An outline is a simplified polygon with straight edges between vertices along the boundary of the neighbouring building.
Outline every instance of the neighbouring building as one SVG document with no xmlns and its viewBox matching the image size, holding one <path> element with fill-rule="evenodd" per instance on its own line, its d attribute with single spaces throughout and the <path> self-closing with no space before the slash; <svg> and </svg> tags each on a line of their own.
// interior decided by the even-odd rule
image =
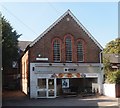
<svg viewBox="0 0 120 108">
<path fill-rule="evenodd" d="M 32 41 L 18 41 L 18 45 L 19 49 L 20 57 L 24 54 L 24 52 L 27 47 L 31 42 Z"/>
<path fill-rule="evenodd" d="M 101 95 L 102 93 L 103 71 L 101 60 L 101 54 L 103 49 L 102 47 L 97 41 L 88 31 L 79 21 L 72 13 L 69 9 L 56 21 L 47 29 L 39 36 L 32 42 L 28 45 L 21 59 L 22 71 L 21 69 L 22 79 L 22 90 L 25 94 L 30 95 L 30 98 L 54 98 L 62 95 L 65 89 L 74 92 L 80 93 L 84 90 L 92 91 L 93 88 L 99 92 Z"/>
<path fill-rule="evenodd" d="M 104 58 L 108 60 L 110 64 L 110 70 L 116 71 L 116 70 L 120 69 L 120 54 L 104 54 L 104 56 L 103 54 Z"/>
<path fill-rule="evenodd" d="M 115 53 L 117 54 L 113 53 L 109 53 L 107 54 L 103 54 L 103 58 L 107 60 L 109 65 L 108 64 L 110 72 L 117 72 L 115 71 L 120 70 L 120 54 Z M 120 84 L 118 83 L 104 83 L 103 86 L 103 94 L 110 97 L 119 98 L 120 96 Z"/>
<path fill-rule="evenodd" d="M 21 64 L 21 59 L 24 54 L 24 52 L 27 47 L 31 42 L 32 41 L 18 41 L 19 53 L 18 67 L 19 77 L 20 75 L 19 81 L 18 79 L 19 84 L 17 85 L 21 86 L 18 88 L 23 89 L 21 88 L 22 86 L 22 78 L 21 73 L 22 69 L 21 71 L 22 64 L 21 66 L 22 62 Z"/>
<path fill-rule="evenodd" d="M 30 45 L 30 41 L 18 41 L 18 46 L 19 56 L 18 54 L 19 58 L 17 60 L 12 62 L 11 67 L 8 67 L 4 68 L 4 72 L 5 72 L 2 79 L 3 79 L 3 90 L 6 89 L 19 89 L 20 87 L 20 70 L 19 72 L 20 67 L 19 69 L 20 65 L 19 64 L 20 58 L 22 55 L 24 51 L 28 45 L 29 43 Z"/>
</svg>

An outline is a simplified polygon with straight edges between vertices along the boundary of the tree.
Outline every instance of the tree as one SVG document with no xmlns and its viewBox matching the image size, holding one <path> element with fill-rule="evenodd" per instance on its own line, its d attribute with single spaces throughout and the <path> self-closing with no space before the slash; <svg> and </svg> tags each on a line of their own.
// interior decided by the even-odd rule
<svg viewBox="0 0 120 108">
<path fill-rule="evenodd" d="M 120 54 L 120 38 L 117 38 L 117 39 L 110 41 L 106 46 L 104 50 L 103 64 L 104 64 L 105 79 L 105 82 L 110 83 L 120 83 L 120 70 L 116 70 L 116 71 L 111 70 L 111 66 L 110 59 L 109 57 L 105 57 L 105 55 L 114 54 Z"/>
<path fill-rule="evenodd" d="M 116 39 L 111 41 L 105 46 L 104 53 L 108 53 L 106 54 L 110 53 L 114 54 L 112 53 L 116 54 L 120 54 L 120 38 L 116 38 Z"/>
<path fill-rule="evenodd" d="M 19 54 L 18 49 L 18 38 L 22 35 L 20 34 L 19 34 L 15 31 L 17 30 L 14 30 L 9 22 L 3 17 L 1 18 L 2 26 L 2 37 L 3 41 L 2 46 L 2 64 L 3 70 L 2 74 L 3 78 L 2 76 L 3 80 L 3 88 L 5 84 L 6 86 L 7 78 L 6 80 L 8 73 L 12 73 L 12 68 L 13 70 L 12 65 L 13 61 L 18 61 Z"/>
<path fill-rule="evenodd" d="M 106 78 L 105 82 L 108 83 L 113 83 L 120 84 L 120 70 L 115 70 L 117 71 L 110 71 L 106 74 Z"/>
<path fill-rule="evenodd" d="M 17 60 L 18 58 L 18 39 L 21 35 L 22 34 L 17 34 L 16 30 L 13 30 L 13 29 L 10 23 L 3 17 L 1 18 L 2 26 L 2 39 L 4 40 L 2 46 L 2 57 L 3 71 L 4 73 L 4 68 L 8 67 L 12 67 L 12 62 Z"/>
</svg>

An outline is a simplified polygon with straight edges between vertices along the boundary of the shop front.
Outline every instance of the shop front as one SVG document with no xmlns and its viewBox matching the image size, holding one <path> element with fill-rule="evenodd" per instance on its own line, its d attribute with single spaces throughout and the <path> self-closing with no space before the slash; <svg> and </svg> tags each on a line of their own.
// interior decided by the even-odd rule
<svg viewBox="0 0 120 108">
<path fill-rule="evenodd" d="M 97 72 L 99 71 L 99 67 L 98 66 L 94 67 L 91 67 L 89 74 L 86 70 L 86 73 L 81 72 L 77 71 L 81 69 L 78 68 L 84 68 L 84 65 L 83 67 L 79 66 L 74 66 L 71 64 L 74 67 L 68 66 L 66 67 L 59 64 L 59 67 L 58 64 L 55 64 L 51 66 L 48 65 L 50 64 L 45 64 L 31 63 L 30 81 L 30 97 L 33 98 L 54 98 L 59 97 L 63 95 L 65 94 L 63 93 L 79 94 L 84 91 L 86 90 L 88 92 L 92 92 L 94 88 L 93 89 L 93 84 L 98 84 L 97 90 L 99 91 L 97 92 L 101 92 L 100 90 L 102 89 L 101 84 L 102 79 L 101 81 L 102 76 L 101 73 Z M 66 72 L 65 69 L 69 69 L 68 70 L 70 72 Z M 97 69 L 97 71 L 95 74 L 94 70 Z M 94 72 L 94 73 L 91 73 L 91 71 Z M 88 68 L 87 66 L 86 64 L 86 68 Z M 93 68 L 95 68 L 95 69 L 91 69 Z M 64 71 L 61 71 L 62 70 Z"/>
</svg>

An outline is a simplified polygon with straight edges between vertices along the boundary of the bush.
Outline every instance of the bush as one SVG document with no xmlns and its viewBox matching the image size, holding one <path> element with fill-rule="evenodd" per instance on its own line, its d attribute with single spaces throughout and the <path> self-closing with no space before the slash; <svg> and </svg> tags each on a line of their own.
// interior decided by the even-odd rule
<svg viewBox="0 0 120 108">
<path fill-rule="evenodd" d="M 105 82 L 107 83 L 111 83 L 114 84 L 112 83 L 120 84 L 120 70 L 116 70 L 118 71 L 110 71 L 106 74 L 106 78 Z"/>
</svg>

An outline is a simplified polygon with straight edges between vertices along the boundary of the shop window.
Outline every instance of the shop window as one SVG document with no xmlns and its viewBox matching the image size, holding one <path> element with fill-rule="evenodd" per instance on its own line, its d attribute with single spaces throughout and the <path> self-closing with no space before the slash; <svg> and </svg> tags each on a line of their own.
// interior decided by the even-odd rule
<svg viewBox="0 0 120 108">
<path fill-rule="evenodd" d="M 65 41 L 65 45 L 66 55 L 66 62 L 71 62 L 72 60 L 72 44 L 71 37 L 66 37 Z"/>
<path fill-rule="evenodd" d="M 59 39 L 55 39 L 53 42 L 53 58 L 54 62 L 60 62 L 60 40 Z"/>
<path fill-rule="evenodd" d="M 50 89 L 54 89 L 54 79 L 48 79 L 48 88 Z"/>
<path fill-rule="evenodd" d="M 82 41 L 78 41 L 77 44 L 77 58 L 78 62 L 83 62 L 84 60 L 84 55 L 83 42 Z"/>
<path fill-rule="evenodd" d="M 46 79 L 38 79 L 38 87 L 41 89 L 46 88 Z"/>
</svg>

